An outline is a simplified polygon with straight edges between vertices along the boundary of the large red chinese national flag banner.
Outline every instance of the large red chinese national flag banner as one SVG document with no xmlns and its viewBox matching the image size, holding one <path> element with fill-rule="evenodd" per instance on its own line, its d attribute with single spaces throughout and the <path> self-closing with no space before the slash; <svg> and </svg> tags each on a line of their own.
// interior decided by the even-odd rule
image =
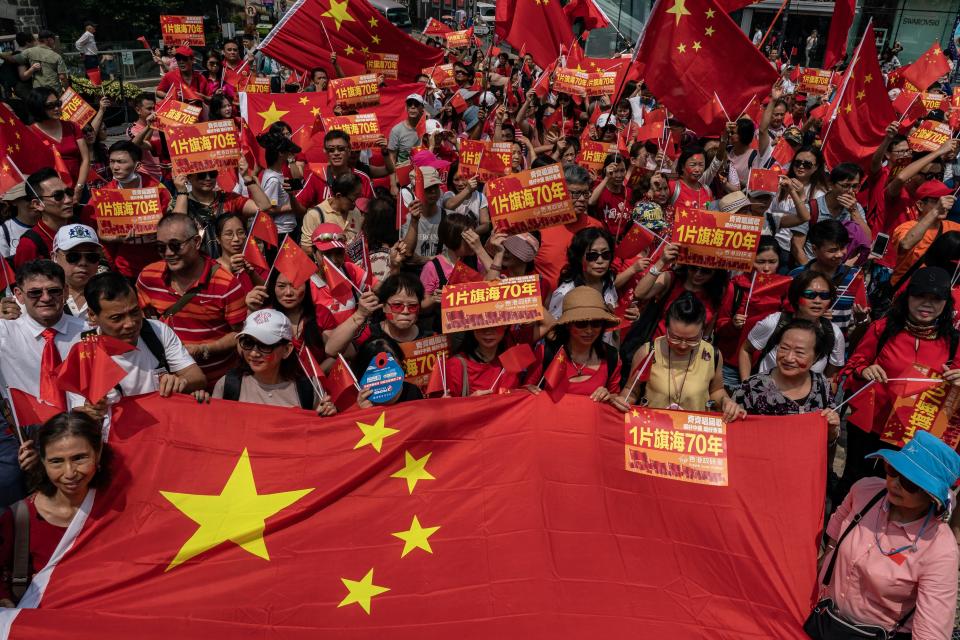
<svg viewBox="0 0 960 640">
<path fill-rule="evenodd" d="M 204 406 L 187 397 L 126 399 L 115 411 L 109 441 L 115 454 L 114 481 L 85 504 L 86 520 L 66 554 L 37 576 L 23 604 L 40 608 L 0 612 L 13 638 L 62 639 L 65 627 L 101 637 L 265 639 L 564 638 L 805 638 L 800 626 L 811 606 L 824 495 L 825 424 L 820 416 L 755 417 L 727 426 L 708 415 L 644 410 L 627 416 L 581 396 L 567 396 L 555 405 L 546 394 L 514 393 L 499 396 L 432 400 L 352 412 L 321 420 L 312 412 L 214 401 Z"/>
<path fill-rule="evenodd" d="M 263 41 L 259 47 L 265 54 L 294 69 L 301 71 L 315 67 L 331 68 L 330 53 L 336 53 L 339 65 L 347 75 L 365 74 L 368 54 L 375 53 L 398 54 L 397 78 L 404 81 L 414 81 L 422 66 L 441 63 L 443 50 L 423 44 L 396 27 L 365 0 L 299 0 L 285 15 Z"/>
<path fill-rule="evenodd" d="M 753 96 L 768 95 L 771 86 L 777 79 L 777 72 L 730 17 L 720 9 L 715 0 L 657 0 L 647 23 L 637 55 L 637 64 L 643 65 L 646 71 L 644 80 L 651 90 L 676 117 L 700 135 L 719 134 L 728 118 L 720 110 L 708 116 L 699 110 L 716 96 L 729 114 L 741 113 Z M 735 67 L 728 63 L 736 59 Z"/>
</svg>

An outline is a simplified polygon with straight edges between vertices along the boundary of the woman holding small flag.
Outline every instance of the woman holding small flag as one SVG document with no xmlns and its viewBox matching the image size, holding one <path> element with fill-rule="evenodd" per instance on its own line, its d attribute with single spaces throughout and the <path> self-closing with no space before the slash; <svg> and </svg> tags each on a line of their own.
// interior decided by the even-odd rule
<svg viewBox="0 0 960 640">
<path fill-rule="evenodd" d="M 536 392 L 542 384 L 555 400 L 565 394 L 587 395 L 597 402 L 607 403 L 625 412 L 628 407 L 618 395 L 620 390 L 621 362 L 617 350 L 604 341 L 606 331 L 620 324 L 620 319 L 612 313 L 598 290 L 589 286 L 576 286 L 563 298 L 562 313 L 552 331 L 544 342 L 536 351 L 538 365 L 529 371 L 526 382 L 534 386 L 531 390 Z"/>
<path fill-rule="evenodd" d="M 311 297 L 311 291 L 306 283 L 296 286 L 278 269 L 272 269 L 266 284 L 253 287 L 247 295 L 245 301 L 250 314 L 264 308 L 277 310 L 284 314 L 290 322 L 293 336 L 292 343 L 298 351 L 305 346 L 322 355 L 324 340 L 316 322 L 315 306 Z"/>
<path fill-rule="evenodd" d="M 243 252 L 246 242 L 256 242 L 253 238 L 247 239 L 247 232 L 242 219 L 235 213 L 220 215 L 214 221 L 217 240 L 221 249 L 221 255 L 217 259 L 221 266 L 226 272 L 233 273 L 235 277 L 241 284 L 245 296 L 256 285 L 264 284 L 263 278 L 244 257 Z"/>
<path fill-rule="evenodd" d="M 248 316 L 241 331 L 237 337 L 237 348 L 241 361 L 240 366 L 227 372 L 214 386 L 212 397 L 250 403 L 315 410 L 322 416 L 335 415 L 336 409 L 324 392 L 318 379 L 304 374 L 298 361 L 293 342 L 293 335 L 290 322 L 284 314 L 272 309 L 261 309 Z M 206 392 L 195 392 L 199 395 Z"/>
<path fill-rule="evenodd" d="M 628 404 L 638 404 L 653 408 L 693 411 L 708 411 L 715 407 L 722 411 L 725 421 L 732 421 L 746 415 L 745 409 L 730 397 L 724 387 L 720 353 L 704 339 L 706 308 L 692 292 L 685 292 L 668 307 L 666 318 L 666 334 L 641 347 L 634 354 L 628 386 L 621 399 Z"/>
<path fill-rule="evenodd" d="M 953 301 L 950 289 L 950 273 L 938 267 L 924 267 L 913 274 L 904 293 L 896 298 L 887 316 L 870 325 L 842 372 L 856 392 L 848 398 L 856 409 L 848 418 L 847 461 L 841 486 L 848 487 L 855 481 L 872 473 L 870 468 L 862 462 L 864 455 L 879 448 L 889 448 L 893 446 L 881 440 L 898 396 L 907 395 L 890 383 L 892 379 L 942 378 L 945 383 L 960 386 L 960 367 L 955 363 L 960 334 L 953 327 Z M 870 398 L 873 402 L 859 403 L 855 395 Z"/>
</svg>

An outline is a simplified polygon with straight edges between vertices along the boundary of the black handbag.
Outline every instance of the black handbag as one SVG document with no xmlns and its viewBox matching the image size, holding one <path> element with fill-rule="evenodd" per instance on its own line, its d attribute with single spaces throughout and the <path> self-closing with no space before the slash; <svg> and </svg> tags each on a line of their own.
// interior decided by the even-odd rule
<svg viewBox="0 0 960 640">
<path fill-rule="evenodd" d="M 893 629 L 889 631 L 878 625 L 858 623 L 842 616 L 830 598 L 824 598 L 816 604 L 803 626 L 803 630 L 814 640 L 852 640 L 861 639 L 890 640 L 897 636 L 898 631 L 914 613 L 915 607 L 911 608 L 896 624 Z M 856 515 L 838 540 L 824 576 L 823 585 L 829 585 L 831 580 L 840 544 L 859 523 L 862 518 L 887 492 L 883 489 L 868 502 Z"/>
</svg>

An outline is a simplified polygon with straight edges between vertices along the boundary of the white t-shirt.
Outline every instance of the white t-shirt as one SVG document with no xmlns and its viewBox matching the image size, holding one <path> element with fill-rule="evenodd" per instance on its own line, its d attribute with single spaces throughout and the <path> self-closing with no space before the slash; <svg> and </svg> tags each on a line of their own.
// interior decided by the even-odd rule
<svg viewBox="0 0 960 640">
<path fill-rule="evenodd" d="M 262 189 L 272 205 L 283 207 L 290 203 L 290 196 L 283 188 L 283 175 L 280 173 L 271 169 L 265 169 L 261 174 L 260 180 Z M 290 233 L 296 228 L 296 215 L 292 212 L 286 212 L 280 214 L 274 215 L 273 218 L 279 233 Z"/>
<path fill-rule="evenodd" d="M 0 229 L 0 257 L 11 258 L 15 255 L 21 236 L 32 227 L 25 225 L 15 218 L 11 218 L 3 223 L 3 229 Z"/>
<path fill-rule="evenodd" d="M 157 390 L 160 373 L 167 371 L 158 369 L 160 363 L 140 336 L 136 349 L 113 357 L 114 361 L 128 373 L 119 384 L 124 396 L 131 396 L 151 393 Z M 174 374 L 196 363 L 189 354 L 179 338 L 170 327 L 156 320 L 145 319 L 153 329 L 163 347 L 169 371 Z"/>
<path fill-rule="evenodd" d="M 758 322 L 749 333 L 747 338 L 750 343 L 758 352 L 763 350 L 775 331 L 781 316 L 781 312 L 775 312 Z M 842 332 L 835 323 L 830 323 L 834 336 L 834 342 L 833 349 L 828 357 L 821 358 L 812 366 L 811 370 L 818 373 L 823 373 L 828 363 L 841 368 L 845 363 L 845 340 Z M 776 350 L 775 345 L 765 356 L 759 365 L 758 372 L 764 374 L 769 373 L 776 365 Z"/>
<path fill-rule="evenodd" d="M 470 216 L 480 224 L 480 211 L 488 206 L 487 199 L 482 192 L 475 191 L 465 200 L 455 208 L 447 210 L 452 213 L 465 214 Z M 441 195 L 440 201 L 440 205 L 444 206 L 447 201 L 457 196 L 453 191 L 448 191 Z"/>
<path fill-rule="evenodd" d="M 438 235 L 439 224 L 443 217 L 439 199 L 433 215 L 429 218 L 422 214 L 418 219 L 417 242 L 414 253 L 422 257 L 432 257 L 440 253 L 442 248 Z M 410 189 L 404 189 L 400 192 L 406 206 L 415 199 Z M 405 235 L 412 217 L 408 215 L 406 220 L 403 224 L 400 233 L 401 237 Z"/>
</svg>

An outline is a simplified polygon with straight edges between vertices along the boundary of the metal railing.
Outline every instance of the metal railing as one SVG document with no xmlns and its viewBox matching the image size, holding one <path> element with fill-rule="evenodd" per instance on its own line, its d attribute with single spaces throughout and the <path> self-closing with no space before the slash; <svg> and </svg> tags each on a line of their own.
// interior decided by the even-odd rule
<svg viewBox="0 0 960 640">
<path fill-rule="evenodd" d="M 155 85 L 159 80 L 161 73 L 159 65 L 154 61 L 152 53 L 141 47 L 139 48 L 103 50 L 99 52 L 101 74 L 104 80 L 121 80 L 127 83 L 133 83 L 143 86 Z M 81 54 L 77 52 L 61 52 L 70 74 L 81 76 L 85 75 Z"/>
</svg>

